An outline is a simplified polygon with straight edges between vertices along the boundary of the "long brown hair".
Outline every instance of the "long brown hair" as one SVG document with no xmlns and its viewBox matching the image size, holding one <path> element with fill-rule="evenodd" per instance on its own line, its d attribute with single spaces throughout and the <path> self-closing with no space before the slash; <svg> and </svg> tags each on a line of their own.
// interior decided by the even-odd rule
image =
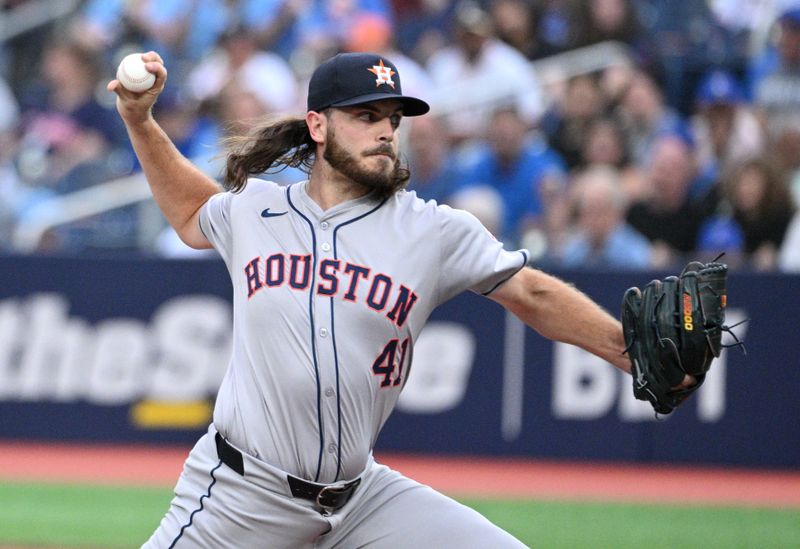
<svg viewBox="0 0 800 549">
<path fill-rule="evenodd" d="M 233 192 L 239 192 L 244 189 L 249 176 L 261 174 L 276 166 L 274 173 L 289 167 L 299 168 L 309 173 L 315 159 L 316 145 L 309 132 L 304 117 L 281 117 L 267 119 L 264 124 L 257 126 L 246 135 L 229 137 L 223 142 L 227 151 L 227 159 L 223 183 L 225 188 Z"/>
<path fill-rule="evenodd" d="M 723 189 L 728 199 L 735 204 L 735 195 L 740 181 L 746 172 L 753 170 L 759 172 L 764 179 L 765 184 L 764 195 L 754 212 L 739 212 L 745 216 L 754 216 L 762 218 L 782 215 L 789 216 L 795 210 L 786 173 L 779 168 L 775 163 L 764 157 L 754 157 L 745 160 L 737 165 L 733 166 L 724 183 Z"/>
</svg>

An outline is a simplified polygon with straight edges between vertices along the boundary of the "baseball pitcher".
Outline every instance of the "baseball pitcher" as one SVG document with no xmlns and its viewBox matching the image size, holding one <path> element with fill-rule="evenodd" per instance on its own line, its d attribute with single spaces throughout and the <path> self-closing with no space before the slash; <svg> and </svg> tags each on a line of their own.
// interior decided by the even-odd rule
<svg viewBox="0 0 800 549">
<path fill-rule="evenodd" d="M 421 200 L 404 189 L 410 174 L 399 160 L 398 129 L 403 117 L 424 115 L 430 108 L 423 100 L 403 95 L 397 67 L 386 57 L 364 53 L 340 54 L 322 63 L 311 76 L 306 116 L 268 121 L 232 146 L 228 156 L 224 192 L 177 151 L 150 113 L 165 84 L 167 72 L 157 52 L 142 55 L 157 82 L 143 93 L 130 92 L 114 79 L 107 88 L 117 94 L 117 106 L 159 207 L 184 242 L 195 248 L 215 247 L 227 265 L 233 285 L 233 353 L 217 397 L 212 424 L 188 456 L 168 512 L 145 547 L 275 547 L 498 548 L 524 545 L 471 509 L 375 461 L 371 449 L 413 370 L 414 345 L 433 308 L 468 289 L 498 302 L 543 336 L 580 346 L 627 372 L 631 370 L 621 323 L 572 286 L 527 265 L 527 251 L 506 251 L 471 214 Z M 284 187 L 255 177 L 271 168 L 285 165 L 304 168 L 309 179 Z M 672 378 L 672 385 L 692 386 L 694 378 Z"/>
</svg>

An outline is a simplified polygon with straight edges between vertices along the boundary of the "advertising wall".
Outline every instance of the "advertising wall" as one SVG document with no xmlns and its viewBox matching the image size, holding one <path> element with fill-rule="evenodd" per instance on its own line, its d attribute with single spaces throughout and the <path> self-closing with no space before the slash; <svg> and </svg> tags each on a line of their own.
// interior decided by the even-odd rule
<svg viewBox="0 0 800 549">
<path fill-rule="evenodd" d="M 676 413 L 657 419 L 648 404 L 632 399 L 629 377 L 578 348 L 545 340 L 488 299 L 467 293 L 437 309 L 416 344 L 412 372 L 395 412 L 379 437 L 379 450 L 580 459 L 740 465 L 754 467 L 800 468 L 800 362 L 797 357 L 799 332 L 793 315 L 800 290 L 800 276 L 733 273 L 730 278 L 728 324 L 749 318 L 736 332 L 747 341 L 747 355 L 734 347 L 723 352 L 699 392 Z M 230 350 L 230 281 L 221 261 L 105 260 L 0 258 L 0 439 L 192 443 L 210 422 L 214 394 L 225 370 Z M 556 272 L 616 314 L 623 291 L 631 285 L 642 286 L 661 273 Z"/>
</svg>

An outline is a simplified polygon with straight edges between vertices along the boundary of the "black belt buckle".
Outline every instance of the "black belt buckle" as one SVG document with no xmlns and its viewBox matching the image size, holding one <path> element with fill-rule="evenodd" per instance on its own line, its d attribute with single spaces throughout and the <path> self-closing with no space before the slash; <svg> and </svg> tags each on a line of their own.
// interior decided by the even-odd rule
<svg viewBox="0 0 800 549">
<path fill-rule="evenodd" d="M 326 510 L 337 510 L 346 504 L 361 481 L 360 477 L 344 484 L 336 485 L 322 485 L 303 480 L 288 474 L 287 478 L 293 496 L 302 498 L 312 501 L 318 506 Z M 225 464 L 240 475 L 244 475 L 244 466 L 242 453 L 228 443 L 220 433 L 215 433 L 215 440 L 218 457 Z"/>
<path fill-rule="evenodd" d="M 323 486 L 319 491 L 315 499 L 315 503 L 322 508 L 331 509 L 338 509 L 344 506 L 351 497 L 356 488 L 360 483 L 360 479 L 356 479 L 346 484 L 338 486 Z"/>
</svg>

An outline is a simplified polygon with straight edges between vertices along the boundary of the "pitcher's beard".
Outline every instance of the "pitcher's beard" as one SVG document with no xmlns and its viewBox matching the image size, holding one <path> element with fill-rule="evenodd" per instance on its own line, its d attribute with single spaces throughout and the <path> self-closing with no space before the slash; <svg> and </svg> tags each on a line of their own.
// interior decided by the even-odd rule
<svg viewBox="0 0 800 549">
<path fill-rule="evenodd" d="M 357 184 L 371 190 L 377 191 L 381 199 L 388 197 L 406 186 L 409 176 L 409 171 L 401 166 L 399 158 L 395 158 L 391 169 L 371 169 L 364 167 L 361 161 L 338 143 L 333 132 L 329 130 L 327 137 L 327 145 L 322 157 L 329 163 L 332 168 Z"/>
</svg>

